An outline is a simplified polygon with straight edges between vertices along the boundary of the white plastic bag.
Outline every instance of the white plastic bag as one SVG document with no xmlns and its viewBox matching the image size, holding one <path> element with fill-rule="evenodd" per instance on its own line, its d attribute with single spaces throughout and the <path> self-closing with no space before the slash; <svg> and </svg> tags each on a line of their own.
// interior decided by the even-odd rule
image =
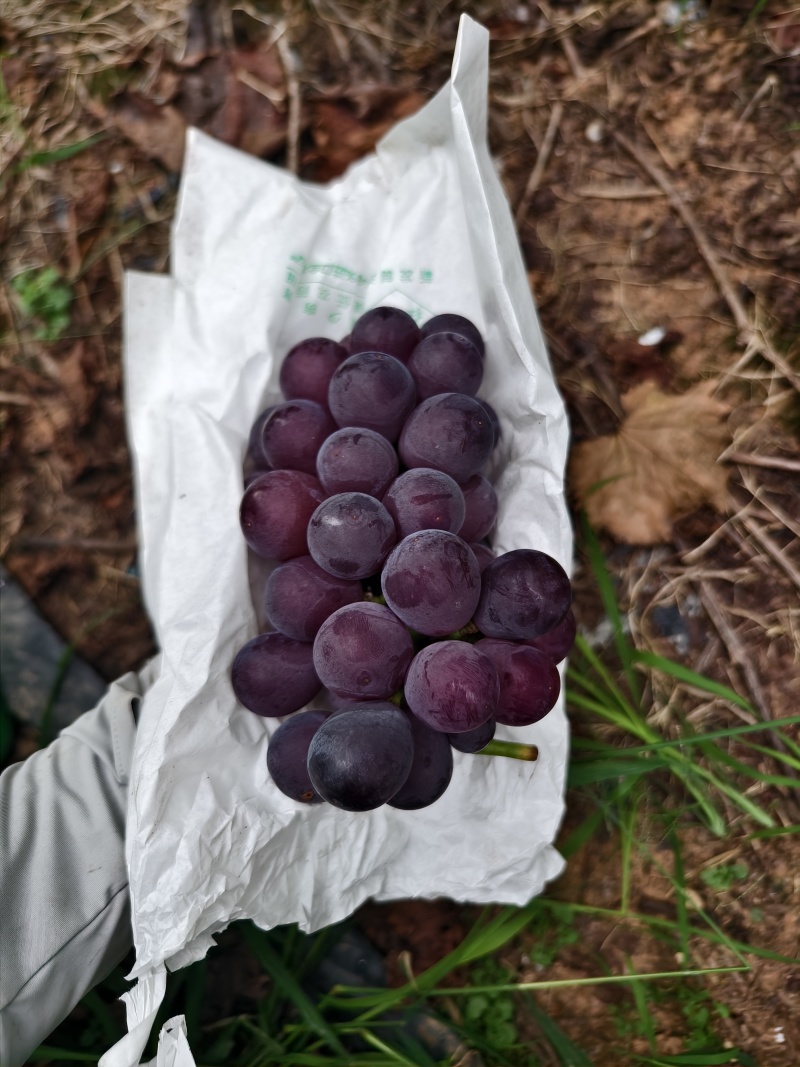
<svg viewBox="0 0 800 1067">
<path fill-rule="evenodd" d="M 488 33 L 462 15 L 451 80 L 421 112 L 394 128 L 371 155 L 328 186 L 313 186 L 191 130 L 173 239 L 172 278 L 130 274 L 127 279 L 125 364 L 130 435 L 135 458 L 143 588 L 163 654 L 162 672 L 141 711 L 131 788 L 127 839 L 138 984 L 127 997 L 130 1034 L 102 1058 L 103 1067 L 137 1064 L 164 988 L 164 967 L 179 968 L 205 956 L 215 933 L 248 916 L 265 929 L 292 921 L 308 932 L 346 917 L 365 900 L 447 896 L 459 901 L 525 903 L 561 871 L 562 860 L 551 845 L 562 814 L 568 733 L 562 704 L 536 726 L 497 735 L 536 742 L 541 754 L 537 764 L 455 753 L 453 783 L 433 808 L 407 812 L 385 807 L 363 814 L 294 803 L 273 787 L 266 770 L 267 735 L 278 726 L 237 706 L 228 674 L 235 652 L 258 631 L 248 585 L 246 548 L 238 526 L 242 460 L 253 418 L 277 395 L 278 362 L 293 344 L 312 334 L 342 338 L 363 309 L 389 303 L 425 319 L 439 312 L 459 312 L 472 318 L 487 338 L 483 395 L 499 412 L 503 436 L 489 471 L 501 501 L 493 547 L 498 553 L 528 546 L 545 550 L 570 568 L 571 536 L 562 482 L 567 443 L 565 412 L 552 377 L 509 210 L 486 146 Z M 162 1030 L 158 1063 L 192 1064 L 180 1019 Z"/>
</svg>

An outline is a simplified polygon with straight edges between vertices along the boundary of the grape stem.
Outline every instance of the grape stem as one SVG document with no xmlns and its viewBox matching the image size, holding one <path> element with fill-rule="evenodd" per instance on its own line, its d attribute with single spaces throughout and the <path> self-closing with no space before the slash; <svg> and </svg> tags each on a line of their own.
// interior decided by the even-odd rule
<svg viewBox="0 0 800 1067">
<path fill-rule="evenodd" d="M 447 636 L 447 640 L 460 640 L 478 633 L 480 632 L 474 622 L 470 621 L 467 625 Z"/>
<path fill-rule="evenodd" d="M 539 751 L 536 745 L 498 740 L 492 740 L 476 754 L 492 756 L 502 756 L 532 762 L 538 759 Z"/>
</svg>

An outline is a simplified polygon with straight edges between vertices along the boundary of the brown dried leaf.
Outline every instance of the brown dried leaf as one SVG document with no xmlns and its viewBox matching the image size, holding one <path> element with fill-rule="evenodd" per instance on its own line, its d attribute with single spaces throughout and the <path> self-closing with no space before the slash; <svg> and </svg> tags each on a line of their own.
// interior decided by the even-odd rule
<svg viewBox="0 0 800 1067">
<path fill-rule="evenodd" d="M 629 391 L 621 400 L 627 414 L 617 433 L 582 443 L 573 448 L 569 475 L 573 488 L 593 525 L 607 529 L 619 540 L 633 544 L 652 544 L 669 539 L 673 521 L 709 502 L 722 512 L 727 506 L 727 471 L 716 460 L 729 439 L 724 419 L 730 409 L 711 395 L 716 382 L 708 381 L 681 395 L 666 395 L 650 380 Z"/>
<path fill-rule="evenodd" d="M 388 107 L 381 107 L 378 113 L 373 107 L 368 118 L 363 117 L 355 110 L 345 104 L 326 101 L 316 101 L 312 106 L 311 132 L 317 150 L 314 162 L 314 176 L 319 181 L 329 180 L 342 174 L 349 165 L 373 150 L 380 139 L 396 122 L 416 112 L 424 103 L 426 99 L 421 93 L 411 92 L 390 101 Z"/>
<path fill-rule="evenodd" d="M 97 384 L 92 380 L 91 354 L 83 341 L 79 340 L 75 343 L 67 354 L 59 360 L 59 374 L 65 398 L 71 406 L 75 425 L 81 429 L 87 424 L 98 392 Z"/>
<path fill-rule="evenodd" d="M 183 162 L 186 119 L 171 105 L 159 106 L 136 92 L 125 91 L 114 99 L 106 110 L 105 118 L 148 156 L 162 163 L 171 172 L 179 172 Z"/>
<path fill-rule="evenodd" d="M 282 147 L 286 137 L 286 115 L 276 104 L 284 105 L 286 80 L 275 48 L 247 47 L 208 57 L 184 74 L 180 92 L 174 101 L 188 123 L 199 127 L 214 137 L 258 157 L 269 156 Z"/>
</svg>

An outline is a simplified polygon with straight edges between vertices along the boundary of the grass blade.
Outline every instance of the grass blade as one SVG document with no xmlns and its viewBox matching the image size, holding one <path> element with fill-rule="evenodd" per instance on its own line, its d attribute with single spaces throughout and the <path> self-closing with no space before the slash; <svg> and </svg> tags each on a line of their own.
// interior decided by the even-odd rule
<svg viewBox="0 0 800 1067">
<path fill-rule="evenodd" d="M 310 1029 L 329 1045 L 331 1049 L 340 1055 L 345 1055 L 345 1050 L 338 1037 L 317 1008 L 300 986 L 295 977 L 285 966 L 280 956 L 271 945 L 266 933 L 249 922 L 241 927 L 242 936 L 255 956 L 281 991 L 293 1004 Z"/>
<path fill-rule="evenodd" d="M 668 659 L 646 651 L 633 651 L 632 658 L 634 663 L 646 666 L 650 669 L 666 674 L 711 694 L 720 697 L 754 715 L 757 713 L 751 704 L 733 690 Z M 772 729 L 772 723 L 765 723 L 763 728 Z"/>
<path fill-rule="evenodd" d="M 106 134 L 98 133 L 70 145 L 65 145 L 50 149 L 32 153 L 21 160 L 16 168 L 19 173 L 36 166 L 44 166 L 70 159 L 106 138 Z"/>
<path fill-rule="evenodd" d="M 581 513 L 581 523 L 588 556 L 608 619 L 611 623 L 615 647 L 624 671 L 629 690 L 635 703 L 639 704 L 641 697 L 640 687 L 634 671 L 634 650 L 625 634 L 623 624 L 610 574 L 606 565 L 598 539 L 585 514 Z"/>
<path fill-rule="evenodd" d="M 564 1067 L 593 1067 L 592 1061 L 583 1049 L 573 1043 L 570 1039 L 557 1024 L 538 1004 L 532 994 L 528 993 L 525 996 L 532 1017 Z"/>
</svg>

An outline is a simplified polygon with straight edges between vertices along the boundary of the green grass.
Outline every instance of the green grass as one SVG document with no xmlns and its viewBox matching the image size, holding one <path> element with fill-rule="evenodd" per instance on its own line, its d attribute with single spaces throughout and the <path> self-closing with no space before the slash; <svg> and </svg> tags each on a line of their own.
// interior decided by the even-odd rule
<svg viewBox="0 0 800 1067">
<path fill-rule="evenodd" d="M 49 266 L 39 269 L 31 268 L 15 276 L 11 281 L 11 287 L 14 292 L 22 317 L 35 325 L 34 336 L 38 339 L 50 342 L 58 340 L 70 324 L 70 309 L 73 298 L 72 288 L 62 277 L 55 267 Z"/>
</svg>

